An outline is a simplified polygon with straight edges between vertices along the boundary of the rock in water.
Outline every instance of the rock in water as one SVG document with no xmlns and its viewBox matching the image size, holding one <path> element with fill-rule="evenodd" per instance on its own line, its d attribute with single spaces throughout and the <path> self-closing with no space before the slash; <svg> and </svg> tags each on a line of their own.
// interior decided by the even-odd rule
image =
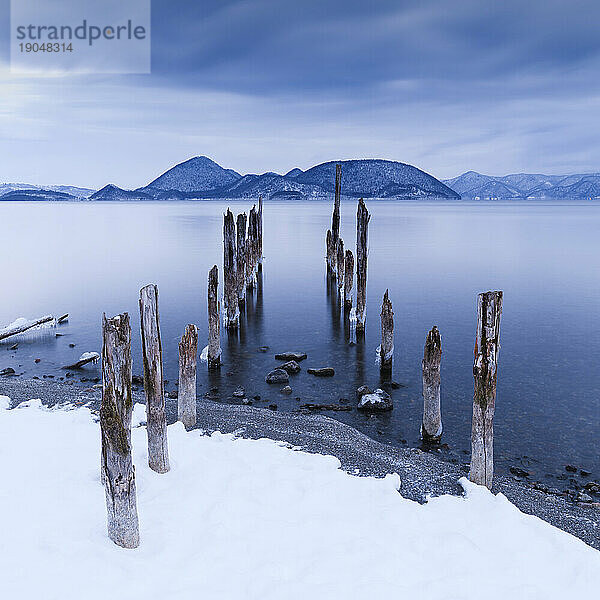
<svg viewBox="0 0 600 600">
<path fill-rule="evenodd" d="M 288 385 L 279 390 L 282 392 L 280 393 L 286 394 L 288 395 L 292 393 L 292 388 Z"/>
<path fill-rule="evenodd" d="M 333 368 L 329 367 L 324 367 L 326 368 L 321 368 L 315 369 L 311 368 L 307 369 L 307 373 L 311 374 L 318 377 L 330 377 L 334 376 L 335 373 Z"/>
<path fill-rule="evenodd" d="M 301 369 L 300 365 L 294 360 L 291 360 L 279 366 L 278 368 L 285 370 L 288 374 L 297 374 Z"/>
<path fill-rule="evenodd" d="M 6 368 L 0 371 L 0 376 L 8 376 L 15 375 L 15 371 L 13 368 L 9 367 Z"/>
<path fill-rule="evenodd" d="M 243 398 L 245 395 L 245 391 L 243 387 L 241 386 L 239 386 L 233 393 L 232 395 L 235 397 L 239 398 Z"/>
<path fill-rule="evenodd" d="M 281 369 L 275 369 L 269 373 L 266 377 L 265 381 L 270 384 L 287 383 L 289 382 L 289 375 L 285 370 Z"/>
<path fill-rule="evenodd" d="M 389 394 L 387 394 L 383 389 L 377 389 L 372 393 L 366 393 L 361 396 L 357 408 L 360 410 L 379 412 L 388 411 L 393 409 L 393 403 Z"/>
<path fill-rule="evenodd" d="M 357 395 L 359 399 L 364 395 L 367 394 L 371 394 L 372 390 L 366 385 L 361 385 L 357 390 Z"/>
<path fill-rule="evenodd" d="M 298 362 L 307 359 L 307 353 L 289 352 L 274 355 L 276 360 L 290 361 L 294 361 Z"/>
</svg>

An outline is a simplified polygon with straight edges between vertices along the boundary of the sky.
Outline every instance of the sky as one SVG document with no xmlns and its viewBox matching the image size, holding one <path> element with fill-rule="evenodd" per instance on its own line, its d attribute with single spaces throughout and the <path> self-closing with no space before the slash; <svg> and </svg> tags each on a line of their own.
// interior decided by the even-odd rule
<svg viewBox="0 0 600 600">
<path fill-rule="evenodd" d="M 14 75 L 9 70 L 10 0 L 0 0 L 0 182 L 77 185 L 95 188 L 111 183 L 128 188 L 143 186 L 170 167 L 193 156 L 204 155 L 241 173 L 286 172 L 294 167 L 306 168 L 331 159 L 382 158 L 410 163 L 441 179 L 471 170 L 494 175 L 521 172 L 556 174 L 600 171 L 600 38 L 597 25 L 600 11 L 597 1 L 517 0 L 425 0 L 410 2 L 395 0 L 153 0 L 151 27 L 152 61 L 150 75 Z"/>
</svg>

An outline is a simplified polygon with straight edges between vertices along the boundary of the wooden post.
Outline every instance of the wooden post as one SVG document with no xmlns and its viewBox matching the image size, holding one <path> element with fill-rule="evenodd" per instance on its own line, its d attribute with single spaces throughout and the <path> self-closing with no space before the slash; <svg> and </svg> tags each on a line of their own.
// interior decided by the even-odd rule
<svg viewBox="0 0 600 600">
<path fill-rule="evenodd" d="M 170 470 L 168 451 L 164 391 L 162 351 L 159 320 L 158 301 L 158 290 L 156 285 L 150 284 L 141 289 L 139 303 L 144 375 L 144 384 L 146 400 L 148 447 L 149 467 L 159 473 L 166 473 Z"/>
<path fill-rule="evenodd" d="M 341 294 L 344 286 L 345 266 L 344 245 L 343 240 L 339 237 L 337 242 L 336 261 L 337 283 L 338 292 L 339 296 Z"/>
<path fill-rule="evenodd" d="M 495 406 L 500 325 L 502 311 L 503 291 L 489 291 L 478 295 L 478 315 L 473 367 L 474 383 L 473 417 L 472 422 L 472 451 L 469 478 L 472 482 L 486 486 L 491 489 L 493 478 L 493 421 Z"/>
<path fill-rule="evenodd" d="M 364 331 L 366 318 L 367 268 L 368 238 L 368 227 L 370 216 L 363 199 L 361 198 L 358 203 L 357 216 L 357 247 L 356 251 L 357 263 L 356 275 L 357 283 L 357 289 L 356 312 L 357 322 L 356 327 L 357 331 Z"/>
<path fill-rule="evenodd" d="M 345 254 L 344 277 L 344 307 L 346 311 L 352 308 L 352 298 L 354 274 L 354 257 L 351 250 L 346 250 Z"/>
<path fill-rule="evenodd" d="M 101 478 L 104 484 L 107 510 L 108 537 L 116 544 L 125 548 L 135 548 L 139 546 L 139 526 L 136 497 L 135 471 L 132 460 L 131 445 L 131 425 L 133 405 L 132 395 L 131 331 L 128 314 L 124 313 L 109 319 L 104 314 L 102 321 L 103 340 L 102 357 L 102 398 L 100 412 L 101 446 Z"/>
<path fill-rule="evenodd" d="M 226 327 L 230 329 L 237 329 L 239 320 L 239 312 L 237 288 L 237 275 L 236 256 L 237 252 L 236 243 L 236 229 L 233 215 L 228 208 L 224 216 L 224 225 L 223 229 L 224 241 L 224 260 L 223 264 L 224 274 L 224 299 L 226 315 Z"/>
<path fill-rule="evenodd" d="M 421 434 L 424 441 L 431 442 L 436 442 L 440 440 L 442 435 L 442 427 L 440 397 L 440 368 L 442 352 L 441 343 L 441 337 L 438 329 L 435 325 L 428 333 L 424 349 L 424 357 L 422 363 L 422 392 L 424 404 Z"/>
<path fill-rule="evenodd" d="M 258 233 L 258 271 L 261 272 L 262 270 L 263 256 L 263 202 L 262 197 L 260 194 L 259 196 L 258 213 L 257 217 Z"/>
<path fill-rule="evenodd" d="M 196 379 L 197 357 L 198 334 L 196 325 L 188 324 L 180 341 L 179 346 L 179 374 L 178 397 L 178 418 L 188 430 L 196 424 Z"/>
<path fill-rule="evenodd" d="M 245 302 L 246 288 L 246 275 L 247 243 L 246 236 L 247 218 L 245 213 L 242 213 L 237 216 L 237 248 L 236 260 L 238 301 L 239 305 L 243 305 Z"/>
<path fill-rule="evenodd" d="M 335 247 L 339 238 L 340 224 L 340 210 L 341 188 L 341 164 L 336 164 L 335 194 L 334 203 L 334 208 L 332 218 L 332 239 Z"/>
<path fill-rule="evenodd" d="M 246 269 L 246 286 L 252 290 L 254 287 L 258 256 L 258 221 L 256 208 L 254 205 L 249 213 L 248 224 L 247 256 Z"/>
<path fill-rule="evenodd" d="M 381 371 L 387 373 L 391 372 L 393 359 L 394 345 L 394 328 L 392 303 L 389 299 L 389 290 L 386 290 L 383 299 L 381 313 L 381 335 L 380 358 L 380 367 Z"/>
<path fill-rule="evenodd" d="M 219 368 L 221 363 L 220 328 L 218 294 L 218 268 L 215 264 L 209 273 L 208 280 L 208 325 L 209 329 L 208 352 L 208 370 L 213 371 Z"/>
<path fill-rule="evenodd" d="M 326 236 L 326 258 L 327 276 L 331 278 L 334 274 L 334 270 L 333 266 L 334 260 L 335 250 L 332 239 L 332 234 L 331 230 L 328 230 Z"/>
</svg>

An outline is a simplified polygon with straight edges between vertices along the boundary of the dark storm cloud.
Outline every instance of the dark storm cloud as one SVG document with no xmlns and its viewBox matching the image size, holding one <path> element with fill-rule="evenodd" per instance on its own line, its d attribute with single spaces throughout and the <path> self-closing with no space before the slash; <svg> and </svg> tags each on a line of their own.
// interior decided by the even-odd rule
<svg viewBox="0 0 600 600">
<path fill-rule="evenodd" d="M 508 77 L 541 78 L 537 83 L 543 85 L 543 79 L 594 63 L 588 75 L 594 79 L 600 47 L 597 24 L 600 8 L 597 2 L 519 1 L 494 2 L 469 0 L 416 2 L 384 1 L 375 2 L 294 0 L 215 1 L 201 2 L 154 0 L 153 5 L 153 74 L 168 79 L 173 85 L 200 86 L 264 95 L 292 92 L 368 92 L 379 86 L 399 81 L 435 82 L 466 91 L 471 84 L 478 86 Z"/>
</svg>

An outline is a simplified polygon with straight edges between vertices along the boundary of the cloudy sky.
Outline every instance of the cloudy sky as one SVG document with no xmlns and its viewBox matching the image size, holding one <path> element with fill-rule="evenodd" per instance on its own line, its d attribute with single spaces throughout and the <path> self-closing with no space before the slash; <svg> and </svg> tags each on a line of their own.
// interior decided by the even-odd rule
<svg viewBox="0 0 600 600">
<path fill-rule="evenodd" d="M 0 181 L 101 186 L 109 182 L 125 187 L 142 186 L 172 165 L 195 155 L 205 155 L 242 173 L 272 171 L 285 172 L 296 165 L 303 169 L 325 160 L 370 157 L 398 160 L 415 165 L 440 178 L 451 177 L 471 169 L 490 174 L 517 172 L 566 173 L 600 171 L 600 39 L 598 21 L 600 8 L 595 0 L 516 0 L 424 0 L 412 2 L 377 0 L 152 0 L 152 73 L 148 75 L 69 75 L 41 77 L 11 75 L 9 68 L 9 0 L 0 0 Z"/>
</svg>

